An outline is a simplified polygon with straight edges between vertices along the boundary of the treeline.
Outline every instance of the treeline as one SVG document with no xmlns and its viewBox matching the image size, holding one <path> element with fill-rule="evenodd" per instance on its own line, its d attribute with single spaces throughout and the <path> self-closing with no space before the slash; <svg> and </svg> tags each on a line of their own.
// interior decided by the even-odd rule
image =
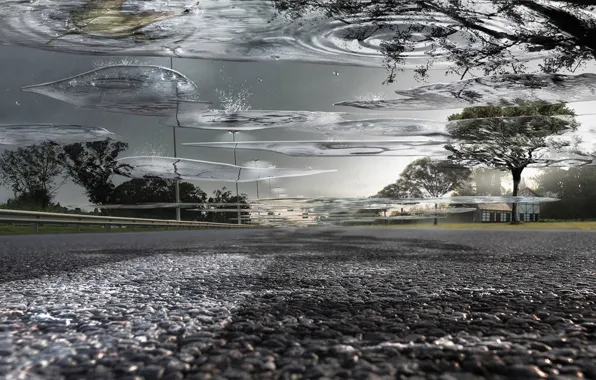
<svg viewBox="0 0 596 380">
<path fill-rule="evenodd" d="M 171 180 L 155 179 L 132 179 L 117 185 L 114 181 L 116 174 L 126 173 L 129 167 L 116 161 L 121 153 L 128 149 L 127 143 L 110 139 L 102 141 L 61 145 L 50 142 L 4 151 L 0 156 L 0 183 L 13 191 L 14 197 L 0 207 L 14 209 L 37 211 L 66 212 L 83 212 L 78 209 L 70 210 L 54 202 L 58 190 L 69 180 L 82 188 L 90 203 L 99 207 L 92 213 L 144 218 L 169 219 L 175 218 L 176 209 L 102 209 L 100 205 L 128 205 L 144 203 L 171 203 L 175 201 L 175 182 Z M 180 201 L 186 203 L 244 203 L 241 209 L 248 209 L 247 196 L 242 193 L 238 198 L 225 188 L 217 190 L 210 196 L 197 186 L 188 182 L 180 182 Z M 221 213 L 181 210 L 181 219 L 186 220 L 228 222 L 237 217 L 237 213 Z M 234 208 L 230 206 L 214 206 L 209 209 Z M 249 215 L 246 211 L 241 215 Z"/>
<path fill-rule="evenodd" d="M 556 202 L 543 203 L 541 206 L 541 219 L 596 219 L 596 168 L 592 166 L 583 166 L 581 167 L 572 167 L 567 169 L 557 168 L 550 168 L 542 170 L 534 179 L 537 185 L 536 190 L 541 196 L 554 197 L 561 199 Z"/>
</svg>

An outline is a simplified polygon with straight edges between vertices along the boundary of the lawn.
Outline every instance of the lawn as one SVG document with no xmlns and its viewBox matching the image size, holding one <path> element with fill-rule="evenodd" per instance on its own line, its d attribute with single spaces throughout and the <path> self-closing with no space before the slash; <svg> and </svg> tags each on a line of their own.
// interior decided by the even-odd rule
<svg viewBox="0 0 596 380">
<path fill-rule="evenodd" d="M 569 221 L 567 222 L 560 221 L 556 222 L 529 222 L 518 225 L 511 225 L 507 223 L 459 223 L 443 224 L 439 223 L 436 227 L 431 224 L 397 224 L 386 226 L 386 227 L 399 228 L 432 228 L 455 229 L 476 229 L 480 230 L 509 229 L 513 230 L 518 229 L 530 229 L 543 230 L 558 229 L 581 230 L 596 230 L 596 221 Z M 380 225 L 376 227 L 383 227 L 385 226 Z"/>
</svg>

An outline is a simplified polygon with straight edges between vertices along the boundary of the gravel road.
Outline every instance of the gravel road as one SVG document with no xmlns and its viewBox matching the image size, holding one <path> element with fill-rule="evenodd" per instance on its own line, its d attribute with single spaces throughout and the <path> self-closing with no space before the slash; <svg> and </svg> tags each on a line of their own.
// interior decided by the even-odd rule
<svg viewBox="0 0 596 380">
<path fill-rule="evenodd" d="M 0 378 L 15 379 L 302 379 L 469 379 L 596 378 L 596 233 L 576 231 L 466 231 L 362 228 L 358 229 L 238 230 L 0 237 Z"/>
</svg>

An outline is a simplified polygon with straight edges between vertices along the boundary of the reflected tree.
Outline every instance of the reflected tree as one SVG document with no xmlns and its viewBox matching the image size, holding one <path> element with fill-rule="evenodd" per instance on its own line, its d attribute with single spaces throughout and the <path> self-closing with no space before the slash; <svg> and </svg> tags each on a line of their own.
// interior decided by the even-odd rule
<svg viewBox="0 0 596 380">
<path fill-rule="evenodd" d="M 504 175 L 504 172 L 492 169 L 478 167 L 473 169 L 469 181 L 465 182 L 459 186 L 452 195 L 457 196 L 500 196 L 505 193 L 505 189 L 502 185 L 502 179 Z"/>
<path fill-rule="evenodd" d="M 413 189 L 409 188 L 405 182 L 401 178 L 397 178 L 399 179 L 395 182 L 386 186 L 375 195 L 372 197 L 377 198 L 389 198 L 393 199 L 410 198 L 418 198 L 422 197 L 422 193 L 417 189 Z"/>
<path fill-rule="evenodd" d="M 148 203 L 171 203 L 175 202 L 175 182 L 171 180 L 159 179 L 132 179 L 121 184 L 114 189 L 112 194 L 109 198 L 109 203 L 130 205 Z M 143 218 L 170 219 L 175 219 L 175 209 L 150 209 L 130 210 L 118 209 L 110 211 L 121 216 L 127 216 Z M 180 182 L 180 196 L 181 202 L 188 203 L 204 203 L 207 199 L 207 195 L 203 190 L 191 183 L 187 182 Z M 203 220 L 201 213 L 182 209 L 181 214 L 181 220 Z"/>
<path fill-rule="evenodd" d="M 50 205 L 56 191 L 65 181 L 64 173 L 59 156 L 60 149 L 58 145 L 48 142 L 19 148 L 15 150 L 5 150 L 0 157 L 0 182 L 4 185 L 9 186 L 13 191 L 17 200 L 25 203 L 34 204 L 42 209 L 46 209 Z"/>
<path fill-rule="evenodd" d="M 393 184 L 386 187 L 376 195 L 382 196 L 382 194 L 393 195 L 392 198 L 397 198 L 401 195 L 406 195 L 405 198 L 410 197 L 420 198 L 427 197 L 440 197 L 458 188 L 462 183 L 467 181 L 471 173 L 469 169 L 449 161 L 433 160 L 429 157 L 425 157 L 411 162 L 401 173 L 399 179 Z M 434 224 L 439 222 L 435 217 Z M 438 208 L 437 203 L 434 208 Z"/>
<path fill-rule="evenodd" d="M 116 186 L 113 181 L 114 173 L 124 171 L 130 167 L 125 164 L 121 164 L 117 161 L 118 155 L 128 148 L 128 143 L 109 139 L 101 141 L 72 144 L 64 146 L 59 156 L 62 163 L 72 181 L 76 184 L 84 188 L 86 194 L 90 202 L 99 205 L 108 203 Z"/>
<path fill-rule="evenodd" d="M 596 56 L 596 22 L 593 11 L 596 7 L 596 0 L 569 0 L 553 1 L 527 0 L 523 1 L 511 0 L 488 1 L 484 0 L 425 0 L 413 2 L 404 2 L 400 0 L 374 1 L 346 0 L 272 0 L 279 13 L 292 20 L 310 16 L 315 12 L 322 17 L 336 20 L 345 25 L 345 39 L 363 41 L 377 34 L 386 34 L 393 36 L 380 46 L 389 72 L 387 82 L 393 82 L 398 71 L 402 69 L 407 54 L 421 43 L 427 43 L 432 50 L 429 55 L 429 61 L 416 69 L 418 77 L 425 77 L 436 56 L 453 63 L 447 71 L 462 76 L 471 71 L 479 71 L 486 75 L 508 73 L 521 73 L 527 69 L 522 58 L 516 52 L 537 52 L 544 53 L 540 71 L 552 73 L 562 69 L 574 71 Z M 457 43 L 463 39 L 467 44 Z"/>
<path fill-rule="evenodd" d="M 232 207 L 224 205 L 218 205 L 216 204 L 235 203 L 241 203 L 240 208 L 242 210 L 246 210 L 250 209 L 250 205 L 248 203 L 248 196 L 245 194 L 240 194 L 238 197 L 225 187 L 221 189 L 217 189 L 213 191 L 213 196 L 208 198 L 207 202 L 215 205 L 206 206 L 211 210 L 236 208 L 236 206 Z M 230 223 L 237 223 L 237 220 L 232 220 L 238 217 L 238 213 L 220 212 L 207 212 L 205 216 L 206 220 L 213 222 Z M 246 211 L 241 211 L 240 215 L 242 219 L 245 218 L 251 214 Z"/>
<path fill-rule="evenodd" d="M 505 104 L 499 106 L 467 107 L 460 113 L 451 115 L 448 120 L 457 122 L 448 125 L 448 131 L 457 142 L 444 147 L 452 153 L 448 158 L 466 166 L 476 166 L 481 165 L 491 168 L 510 172 L 513 180 L 513 196 L 517 196 L 523 170 L 531 164 L 544 164 L 552 162 L 544 155 L 571 147 L 578 141 L 572 137 L 561 137 L 565 133 L 576 130 L 579 125 L 574 117 L 574 112 L 563 103 L 551 104 L 544 102 L 517 101 L 515 105 Z M 512 223 L 519 224 L 517 204 L 513 203 L 512 212 L 513 218 Z M 559 118 L 554 116 L 568 116 Z"/>
<path fill-rule="evenodd" d="M 566 219 L 596 219 L 596 167 L 592 166 L 584 166 L 582 167 L 573 167 L 564 169 L 560 168 L 547 168 L 540 171 L 538 175 L 533 178 L 536 183 L 536 191 L 545 196 L 554 197 L 561 199 L 557 202 L 547 203 L 541 206 L 541 218 Z"/>
</svg>

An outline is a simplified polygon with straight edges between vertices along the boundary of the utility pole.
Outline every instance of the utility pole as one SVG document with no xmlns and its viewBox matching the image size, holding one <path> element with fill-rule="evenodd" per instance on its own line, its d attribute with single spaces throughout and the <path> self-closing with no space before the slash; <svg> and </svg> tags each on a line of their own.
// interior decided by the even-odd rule
<svg viewBox="0 0 596 380">
<path fill-rule="evenodd" d="M 256 195 L 258 201 L 259 199 L 259 183 L 257 179 L 256 184 Z M 257 162 L 261 160 L 258 159 L 254 159 L 252 160 L 255 166 L 256 169 L 257 167 Z"/>
<path fill-rule="evenodd" d="M 176 203 L 180 203 L 180 182 L 177 178 L 175 181 L 175 201 Z M 173 142 L 174 158 L 177 158 L 177 147 L 176 130 L 176 126 L 173 126 Z M 176 220 L 179 221 L 181 220 L 181 210 L 178 206 L 176 209 Z M 170 69 L 174 70 L 173 69 L 173 59 L 174 58 L 170 57 Z M 177 103 L 176 112 L 178 112 L 178 100 L 176 100 Z"/>
<path fill-rule="evenodd" d="M 238 224 L 241 224 L 241 217 L 239 193 L 239 188 L 238 181 L 235 182 L 236 190 L 236 196 L 237 210 L 237 214 Z M 235 145 L 233 150 L 234 158 L 234 165 L 237 165 L 237 163 L 236 146 Z M 235 142 L 235 136 L 238 131 L 229 131 L 232 135 L 233 142 Z"/>
<path fill-rule="evenodd" d="M 272 198 L 271 180 L 271 178 L 268 179 L 269 191 L 269 198 Z M 275 168 L 277 166 L 273 165 L 269 165 L 268 168 L 271 169 Z"/>
</svg>

